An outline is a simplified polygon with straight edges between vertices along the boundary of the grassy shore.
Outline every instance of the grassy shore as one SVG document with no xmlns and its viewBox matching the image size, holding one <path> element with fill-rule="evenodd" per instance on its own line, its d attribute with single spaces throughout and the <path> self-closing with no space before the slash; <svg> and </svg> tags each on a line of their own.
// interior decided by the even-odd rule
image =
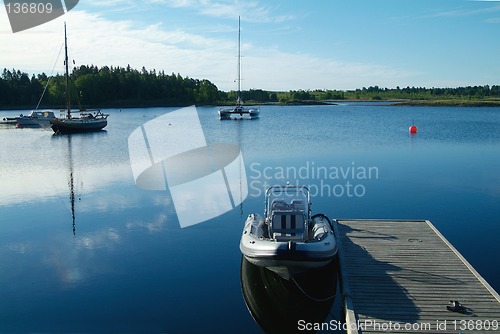
<svg viewBox="0 0 500 334">
<path fill-rule="evenodd" d="M 500 99 L 443 99 L 441 100 L 437 99 L 435 100 L 407 100 L 394 102 L 393 105 L 418 106 L 446 106 L 469 107 L 500 107 Z"/>
</svg>

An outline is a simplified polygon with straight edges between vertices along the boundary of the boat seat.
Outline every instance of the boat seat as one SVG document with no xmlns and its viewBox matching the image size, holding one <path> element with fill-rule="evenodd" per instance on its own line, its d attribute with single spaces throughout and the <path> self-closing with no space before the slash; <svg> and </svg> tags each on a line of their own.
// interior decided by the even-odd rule
<svg viewBox="0 0 500 334">
<path fill-rule="evenodd" d="M 304 211 L 305 209 L 305 205 L 303 200 L 299 199 L 294 199 L 293 201 L 292 199 L 291 205 L 292 209 L 296 211 Z"/>
<path fill-rule="evenodd" d="M 297 241 L 304 240 L 304 236 L 306 231 L 305 226 L 305 218 L 302 212 L 280 211 L 273 211 L 272 218 L 272 236 L 274 240 L 281 241 Z"/>
<path fill-rule="evenodd" d="M 275 210 L 279 210 L 281 211 L 290 209 L 289 205 L 284 201 L 286 200 L 279 198 L 281 199 L 274 199 L 272 202 L 271 207 L 273 211 Z"/>
</svg>

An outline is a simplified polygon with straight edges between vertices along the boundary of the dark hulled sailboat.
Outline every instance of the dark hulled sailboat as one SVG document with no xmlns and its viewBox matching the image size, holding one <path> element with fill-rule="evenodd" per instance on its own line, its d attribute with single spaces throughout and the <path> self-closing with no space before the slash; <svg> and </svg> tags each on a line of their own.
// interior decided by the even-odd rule
<svg viewBox="0 0 500 334">
<path fill-rule="evenodd" d="M 102 113 L 100 110 L 80 110 L 77 116 L 72 115 L 69 85 L 69 75 L 68 52 L 67 43 L 66 24 L 64 25 L 65 41 L 65 70 L 66 100 L 66 111 L 62 113 L 62 116 L 51 120 L 51 128 L 57 133 L 75 133 L 94 132 L 102 130 L 103 128 L 107 126 L 107 117 L 110 115 Z"/>
</svg>

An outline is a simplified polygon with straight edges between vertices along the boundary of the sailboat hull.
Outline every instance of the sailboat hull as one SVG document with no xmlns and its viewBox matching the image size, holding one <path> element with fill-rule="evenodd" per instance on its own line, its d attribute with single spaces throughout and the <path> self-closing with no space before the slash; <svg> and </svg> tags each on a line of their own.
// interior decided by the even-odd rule
<svg viewBox="0 0 500 334">
<path fill-rule="evenodd" d="M 61 133 L 65 134 L 70 133 L 79 133 L 94 132 L 102 130 L 103 128 L 107 126 L 107 119 L 97 120 L 92 120 L 70 119 L 56 119 L 51 121 L 51 127 L 55 133 Z"/>
<path fill-rule="evenodd" d="M 219 116 L 221 120 L 230 119 L 232 118 L 232 116 L 243 118 L 244 117 L 248 118 L 253 119 L 259 118 L 260 110 L 257 108 L 249 108 L 241 106 L 236 106 L 238 107 L 228 108 L 223 108 L 219 109 Z"/>
</svg>

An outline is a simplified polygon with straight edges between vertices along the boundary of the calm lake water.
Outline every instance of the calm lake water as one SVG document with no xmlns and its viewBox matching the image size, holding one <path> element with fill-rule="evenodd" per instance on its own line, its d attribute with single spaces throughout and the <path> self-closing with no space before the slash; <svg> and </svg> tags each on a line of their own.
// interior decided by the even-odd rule
<svg viewBox="0 0 500 334">
<path fill-rule="evenodd" d="M 181 228 L 170 190 L 144 190 L 135 185 L 127 139 L 138 127 L 178 108 L 111 109 L 106 132 L 56 137 L 45 129 L 20 129 L 0 124 L 0 332 L 161 332 L 176 333 L 231 332 L 260 333 L 261 329 L 247 309 L 243 292 L 248 293 L 248 284 L 259 276 L 271 290 L 274 284 L 284 291 L 288 288 L 274 278 L 256 273 L 243 262 L 238 246 L 244 221 L 249 213 L 263 211 L 263 190 L 266 184 L 306 184 L 313 194 L 313 213 L 324 213 L 333 218 L 429 219 L 496 290 L 500 292 L 500 268 L 498 264 L 500 221 L 500 108 L 396 107 L 370 103 L 324 106 L 261 106 L 261 119 L 249 121 L 219 121 L 216 108 L 202 107 L 197 110 L 206 143 L 233 143 L 241 149 L 249 194 L 241 205 L 205 222 Z M 413 123 L 419 128 L 418 135 L 408 135 L 408 128 Z M 23 111 L 1 111 L 0 116 L 14 116 Z M 327 310 L 325 322 L 337 316 Z"/>
</svg>

